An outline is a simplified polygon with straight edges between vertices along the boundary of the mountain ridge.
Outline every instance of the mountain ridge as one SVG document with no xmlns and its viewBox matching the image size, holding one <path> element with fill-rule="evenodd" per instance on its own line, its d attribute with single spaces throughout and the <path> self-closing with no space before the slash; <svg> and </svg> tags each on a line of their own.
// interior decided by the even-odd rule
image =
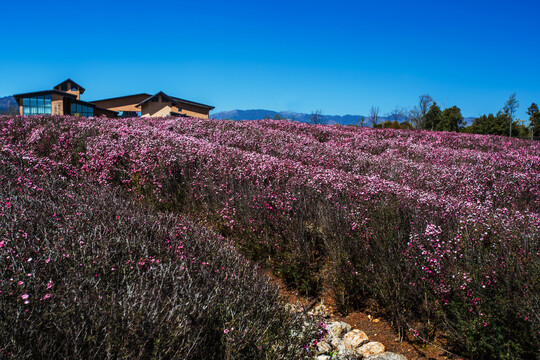
<svg viewBox="0 0 540 360">
<path fill-rule="evenodd" d="M 236 109 L 234 110 L 218 112 L 210 114 L 210 118 L 221 120 L 257 120 L 267 118 L 274 119 L 277 114 L 282 118 L 303 122 L 310 122 L 311 120 L 312 114 L 294 112 L 290 111 L 278 111 L 262 109 L 254 109 L 244 110 Z M 329 115 L 321 114 L 325 124 L 356 125 L 360 119 L 364 116 L 364 122 L 366 126 L 371 126 L 365 115 L 352 115 L 348 114 L 344 115 Z M 466 125 L 470 125 L 475 117 L 464 117 Z M 379 123 L 389 120 L 389 117 L 379 116 Z M 404 118 L 400 118 L 400 122 L 407 120 Z"/>
<path fill-rule="evenodd" d="M 18 114 L 18 106 L 13 96 L 6 96 L 4 97 L 0 97 L 0 114 L 9 114 L 16 110 Z"/>
</svg>

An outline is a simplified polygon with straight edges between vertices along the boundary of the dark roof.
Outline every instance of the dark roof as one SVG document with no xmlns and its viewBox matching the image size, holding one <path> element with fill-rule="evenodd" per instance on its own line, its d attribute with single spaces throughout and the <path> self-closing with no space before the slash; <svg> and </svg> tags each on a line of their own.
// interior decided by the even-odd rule
<svg viewBox="0 0 540 360">
<path fill-rule="evenodd" d="M 22 98 L 52 94 L 56 94 L 61 96 L 66 97 L 73 99 L 76 99 L 76 95 L 57 90 L 46 90 L 42 91 L 33 92 L 25 93 L 18 94 L 12 95 L 20 106 L 19 100 Z"/>
<path fill-rule="evenodd" d="M 149 97 L 153 96 L 151 94 L 143 93 L 138 93 L 140 94 L 135 94 L 123 96 L 121 96 L 110 98 L 103 99 L 91 101 L 93 103 L 110 100 L 113 100 L 118 99 L 131 97 L 136 96 L 144 95 L 148 97 Z"/>
<path fill-rule="evenodd" d="M 172 97 L 170 97 L 161 91 L 155 94 L 156 95 L 151 96 L 143 101 L 136 105 L 135 106 L 135 107 L 139 107 L 157 97 L 160 95 L 164 98 L 166 99 L 174 105 L 175 105 L 179 102 Z"/>
<path fill-rule="evenodd" d="M 80 94 L 83 94 L 85 92 L 85 88 L 84 88 L 78 84 L 74 81 L 69 78 L 59 84 L 53 87 L 54 88 L 60 87 L 62 85 L 68 82 L 70 82 L 75 85 L 80 89 Z"/>
<path fill-rule="evenodd" d="M 180 103 L 188 104 L 204 108 L 211 110 L 215 108 L 212 106 L 207 105 L 175 97 L 169 96 L 161 91 L 156 94 L 152 96 L 151 96 L 135 106 L 138 107 L 150 101 L 159 95 L 161 95 L 174 105 L 176 105 Z"/>
<path fill-rule="evenodd" d="M 88 102 L 80 100 L 75 99 L 74 98 L 73 103 L 77 103 L 92 107 L 97 107 L 95 104 Z"/>
<path fill-rule="evenodd" d="M 199 103 L 186 100 L 180 98 L 172 97 L 179 102 L 180 102 L 184 103 L 201 107 L 206 108 L 210 110 L 214 109 L 215 107 L 212 106 Z"/>
</svg>

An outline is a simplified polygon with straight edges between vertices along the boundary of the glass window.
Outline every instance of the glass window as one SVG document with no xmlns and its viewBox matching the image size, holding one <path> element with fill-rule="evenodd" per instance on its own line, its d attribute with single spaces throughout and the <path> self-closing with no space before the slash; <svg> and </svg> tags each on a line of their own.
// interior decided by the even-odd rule
<svg viewBox="0 0 540 360">
<path fill-rule="evenodd" d="M 77 115 L 81 116 L 88 117 L 94 116 L 94 108 L 92 107 L 80 104 L 72 103 L 71 106 L 71 115 Z"/>
<path fill-rule="evenodd" d="M 40 96 L 25 98 L 24 97 L 22 101 L 23 109 L 23 115 L 52 114 L 51 107 L 51 95 L 43 95 L 45 96 Z"/>
</svg>

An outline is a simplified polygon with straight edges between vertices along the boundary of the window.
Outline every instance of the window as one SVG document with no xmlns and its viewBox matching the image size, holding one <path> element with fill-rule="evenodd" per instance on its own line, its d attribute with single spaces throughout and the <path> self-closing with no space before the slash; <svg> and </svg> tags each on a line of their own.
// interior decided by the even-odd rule
<svg viewBox="0 0 540 360">
<path fill-rule="evenodd" d="M 51 95 L 43 95 L 45 96 L 40 96 L 27 98 L 23 98 L 22 102 L 23 106 L 23 115 L 51 114 Z"/>
<path fill-rule="evenodd" d="M 130 117 L 139 117 L 141 116 L 141 112 L 129 111 L 119 111 L 118 116 L 119 117 L 129 118 Z"/>
<path fill-rule="evenodd" d="M 76 103 L 72 103 L 71 106 L 71 115 L 77 115 L 81 116 L 88 117 L 94 116 L 94 111 L 93 107 L 87 106 L 80 104 Z"/>
</svg>

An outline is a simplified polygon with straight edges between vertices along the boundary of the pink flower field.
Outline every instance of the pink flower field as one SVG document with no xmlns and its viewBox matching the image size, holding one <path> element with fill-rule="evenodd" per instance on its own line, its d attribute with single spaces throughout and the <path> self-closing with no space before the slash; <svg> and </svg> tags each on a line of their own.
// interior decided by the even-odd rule
<svg viewBox="0 0 540 360">
<path fill-rule="evenodd" d="M 34 117 L 0 117 L 0 153 L 13 159 L 36 159 L 28 169 L 38 169 L 44 164 L 56 164 L 60 178 L 84 178 L 94 186 L 115 189 L 124 197 L 160 212 L 188 216 L 232 242 L 245 256 L 265 267 L 307 296 L 316 296 L 329 287 L 342 313 L 362 308 L 369 299 L 380 304 L 401 333 L 416 333 L 429 340 L 437 332 L 446 334 L 451 350 L 472 358 L 534 358 L 538 352 L 540 301 L 540 143 L 503 137 L 439 132 L 330 126 L 271 120 L 247 122 L 204 120 L 190 118 L 122 119 L 38 116 Z M 57 283 L 46 289 L 47 279 L 41 279 L 39 294 L 26 293 L 24 285 L 8 285 L 18 289 L 9 302 L 53 302 Z M 33 235 L 8 228 L 0 232 L 0 266 L 6 275 L 7 250 Z M 22 271 L 32 274 L 30 262 L 17 268 L 17 281 L 33 282 L 32 275 L 23 280 Z M 99 246 L 99 237 L 90 239 L 79 233 L 79 240 L 89 246 Z M 12 200 L 0 198 L 0 217 L 5 216 Z M 41 186 L 23 177 L 20 181 L 29 189 Z M 27 214 L 27 221 L 34 221 L 35 214 Z M 7 287 L 5 274 L 0 288 Z M 221 329 L 220 336 L 231 335 Z M 158 265 L 144 262 L 144 267 Z"/>
</svg>

